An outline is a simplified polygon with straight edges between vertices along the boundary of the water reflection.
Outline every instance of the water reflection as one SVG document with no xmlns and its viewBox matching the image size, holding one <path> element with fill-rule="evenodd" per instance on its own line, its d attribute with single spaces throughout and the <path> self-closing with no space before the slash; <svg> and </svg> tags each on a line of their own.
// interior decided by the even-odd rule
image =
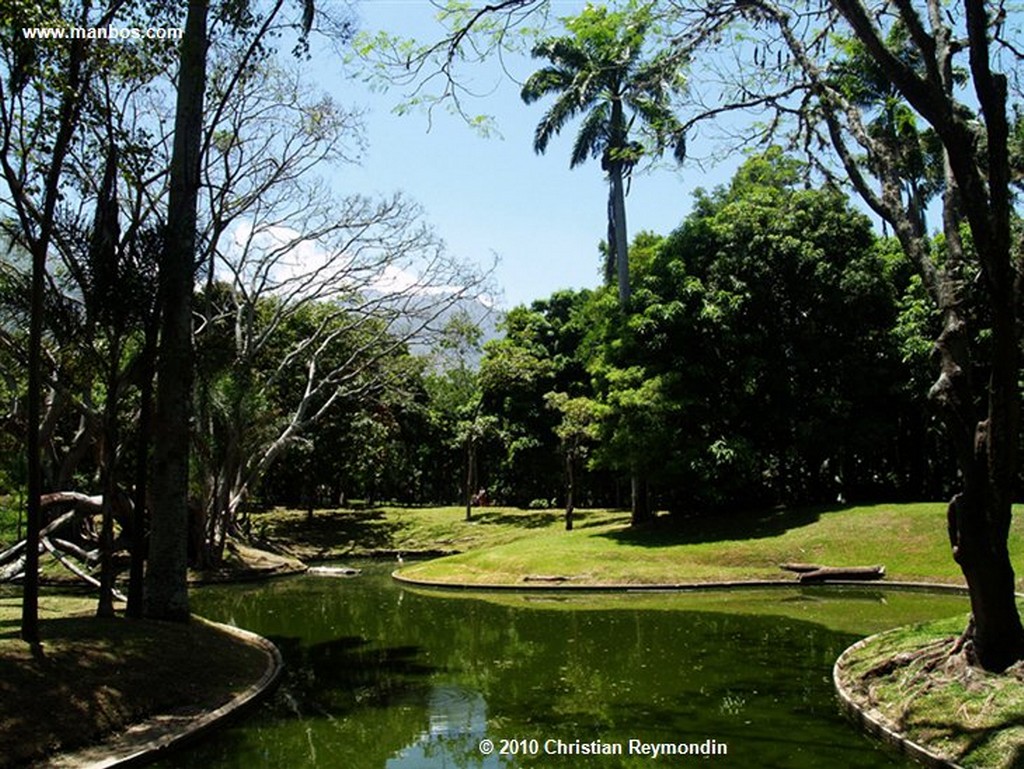
<svg viewBox="0 0 1024 769">
<path fill-rule="evenodd" d="M 839 716 L 830 684 L 831 663 L 857 636 L 910 621 L 966 612 L 963 598 L 869 590 L 842 595 L 820 589 L 707 594 L 549 595 L 542 596 L 441 594 L 399 588 L 381 567 L 350 581 L 302 577 L 258 586 L 209 588 L 195 594 L 196 609 L 207 616 L 251 628 L 273 639 L 284 652 L 289 672 L 275 699 L 253 717 L 160 764 L 166 767 L 356 767 L 402 769 L 417 767 L 614 767 L 688 765 L 691 759 L 628 754 L 631 739 L 637 745 L 718 743 L 729 752 L 706 759 L 716 767 L 907 766 L 905 762 L 861 736 Z M 623 755 L 580 755 L 581 746 L 620 745 Z M 485 739 L 497 749 L 489 755 L 480 751 Z M 498 755 L 503 745 L 514 755 Z"/>
</svg>

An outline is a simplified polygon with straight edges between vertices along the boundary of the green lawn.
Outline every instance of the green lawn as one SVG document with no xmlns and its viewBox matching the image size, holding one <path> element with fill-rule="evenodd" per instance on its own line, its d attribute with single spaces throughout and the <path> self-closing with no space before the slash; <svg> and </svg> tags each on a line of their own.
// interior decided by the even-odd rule
<svg viewBox="0 0 1024 769">
<path fill-rule="evenodd" d="M 777 565 L 795 561 L 840 566 L 884 564 L 888 580 L 962 583 L 962 577 L 950 554 L 945 527 L 945 504 L 939 503 L 858 506 L 850 508 L 768 512 L 738 516 L 717 522 L 697 520 L 670 525 L 663 519 L 647 529 L 630 529 L 627 514 L 585 510 L 578 514 L 576 531 L 565 532 L 556 514 L 541 524 L 532 513 L 519 513 L 531 525 L 500 534 L 508 539 L 500 543 L 497 531 L 488 533 L 487 548 L 458 548 L 459 543 L 474 544 L 468 534 L 455 535 L 456 527 L 450 521 L 452 546 L 464 553 L 402 567 L 402 576 L 429 581 L 486 585 L 522 585 L 532 577 L 561 577 L 566 584 L 593 585 L 626 584 L 663 584 L 787 578 Z M 1024 552 L 1024 524 L 1017 515 L 1011 537 L 1011 553 Z M 444 509 L 424 512 L 435 528 L 444 517 Z M 475 525 L 482 535 L 492 524 L 485 513 Z M 502 528 L 515 526 L 516 513 L 503 513 Z M 420 511 L 409 511 L 405 515 L 413 517 Z"/>
<path fill-rule="evenodd" d="M 885 564 L 888 579 L 957 583 L 962 581 L 946 542 L 944 503 L 926 503 L 753 513 L 714 520 L 669 521 L 666 517 L 641 530 L 630 529 L 628 512 L 603 510 L 578 511 L 576 531 L 565 533 L 560 512 L 492 508 L 476 509 L 470 522 L 461 507 L 318 511 L 311 521 L 303 511 L 277 511 L 254 516 L 254 533 L 265 541 L 307 559 L 373 555 L 404 560 L 403 575 L 443 583 L 523 586 L 527 576 L 563 577 L 571 585 L 659 584 L 793 578 L 778 569 L 779 562 L 799 561 L 841 565 Z M 173 703 L 210 701 L 253 679 L 260 662 L 197 623 L 153 629 L 148 623 L 102 622 L 78 616 L 94 609 L 92 600 L 48 598 L 44 606 L 44 656 L 35 658 L 17 636 L 18 602 L 13 592 L 0 601 L 0 690 L 0 736 L 8 735 L 9 743 L 0 742 L 0 764 L 63 745 L 89 741 L 107 730 Z M 1011 537 L 1011 553 L 1021 554 L 1024 526 L 1018 514 Z M 417 553 L 458 553 L 428 561 L 414 560 Z M 223 677 L 209 676 L 211 659 Z M 68 713 L 71 717 L 52 719 L 51 713 Z"/>
</svg>

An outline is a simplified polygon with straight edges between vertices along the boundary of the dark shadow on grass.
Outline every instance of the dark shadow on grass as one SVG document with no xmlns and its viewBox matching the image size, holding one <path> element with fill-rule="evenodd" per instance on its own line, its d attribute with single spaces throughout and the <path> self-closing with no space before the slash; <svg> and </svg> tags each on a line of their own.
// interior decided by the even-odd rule
<svg viewBox="0 0 1024 769">
<path fill-rule="evenodd" d="M 665 515 L 659 516 L 649 523 L 638 527 L 628 527 L 599 535 L 620 543 L 640 546 L 659 547 L 687 544 L 749 540 L 778 536 L 792 529 L 800 528 L 817 522 L 823 514 L 838 511 L 846 508 L 834 506 L 820 506 L 795 509 L 774 509 L 703 516 L 677 517 Z"/>
<path fill-rule="evenodd" d="M 395 521 L 388 521 L 385 513 L 378 509 L 355 511 L 347 510 L 317 511 L 311 519 L 305 516 L 295 516 L 289 519 L 275 522 L 270 537 L 288 542 L 301 542 L 313 548 L 325 551 L 358 548 L 362 550 L 390 550 L 395 548 L 396 537 L 408 524 Z"/>
<path fill-rule="evenodd" d="M 931 720 L 915 722 L 914 727 L 923 728 L 932 733 L 952 739 L 960 737 L 967 737 L 967 746 L 961 755 L 966 758 L 973 752 L 984 748 L 1004 730 L 1016 727 L 1024 727 L 1024 716 L 1017 716 L 1007 718 L 991 726 L 971 728 L 956 720 Z M 1012 761 L 1004 765 L 1015 769 L 1024 769 L 1024 746 L 1019 746 L 1015 749 Z"/>
<path fill-rule="evenodd" d="M 219 705 L 237 681 L 255 677 L 266 664 L 263 653 L 246 647 L 236 639 L 197 623 L 158 623 L 86 617 L 46 618 L 39 623 L 45 655 L 0 660 L 0 722 L 5 723 L 0 739 L 0 766 L 37 759 L 58 745 L 69 749 L 84 745 L 143 716 L 205 701 L 205 697 L 216 696 Z"/>
<path fill-rule="evenodd" d="M 476 508 L 472 519 L 480 523 L 528 529 L 546 528 L 564 519 L 564 511 L 556 510 L 548 510 L 526 511 L 512 514 L 496 510 L 491 512 L 488 508 Z"/>
</svg>

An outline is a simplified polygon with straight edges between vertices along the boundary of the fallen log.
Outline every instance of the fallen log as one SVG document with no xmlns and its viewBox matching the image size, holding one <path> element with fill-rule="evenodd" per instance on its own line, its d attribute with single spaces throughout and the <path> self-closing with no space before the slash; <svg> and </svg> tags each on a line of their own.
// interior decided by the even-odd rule
<svg viewBox="0 0 1024 769">
<path fill-rule="evenodd" d="M 783 563 L 778 565 L 780 569 L 799 573 L 804 573 L 816 571 L 826 567 L 820 564 L 802 563 Z"/>
<path fill-rule="evenodd" d="M 50 541 L 61 550 L 74 556 L 79 560 L 92 565 L 98 563 L 100 559 L 100 550 L 95 550 L 87 551 L 75 544 L 53 536 Z"/>
<path fill-rule="evenodd" d="M 801 583 L 814 583 L 839 580 L 864 581 L 881 580 L 885 575 L 885 568 L 881 565 L 873 566 L 849 567 L 822 567 L 816 570 L 801 573 L 798 578 Z"/>
<path fill-rule="evenodd" d="M 0 564 L 5 564 L 14 559 L 24 550 L 28 540 L 22 540 L 0 554 Z"/>
<path fill-rule="evenodd" d="M 571 577 L 560 575 L 526 575 L 522 577 L 522 581 L 527 582 L 555 582 L 553 583 L 569 581 Z"/>
<path fill-rule="evenodd" d="M 7 564 L 0 568 L 0 582 L 14 581 L 24 576 L 26 558 L 23 553 L 19 558 Z"/>
</svg>

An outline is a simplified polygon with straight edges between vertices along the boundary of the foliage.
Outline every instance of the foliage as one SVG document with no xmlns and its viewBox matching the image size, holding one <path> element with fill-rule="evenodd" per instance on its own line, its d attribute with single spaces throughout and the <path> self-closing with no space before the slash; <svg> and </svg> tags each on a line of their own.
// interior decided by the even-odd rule
<svg viewBox="0 0 1024 769">
<path fill-rule="evenodd" d="M 589 391 L 584 365 L 587 348 L 588 309 L 591 291 L 563 291 L 533 303 L 530 308 L 520 307 L 509 310 L 501 324 L 505 337 L 486 343 L 480 369 L 483 411 L 497 419 L 497 435 L 505 454 L 489 465 L 489 486 L 497 499 L 524 506 L 532 499 L 552 499 L 561 495 L 561 463 L 551 461 L 558 451 L 555 430 L 560 420 L 559 413 L 542 407 L 549 392 L 560 392 L 572 397 L 584 397 Z"/>
<path fill-rule="evenodd" d="M 542 39 L 532 50 L 533 57 L 546 59 L 551 63 L 531 75 L 522 86 L 521 96 L 527 104 L 552 95 L 554 99 L 535 130 L 534 150 L 543 155 L 552 137 L 562 131 L 570 121 L 582 116 L 582 122 L 571 152 L 570 167 L 574 168 L 589 158 L 600 158 L 609 182 L 608 225 L 609 264 L 616 264 L 620 303 L 627 306 L 630 292 L 624 182 L 630 178 L 634 166 L 646 155 L 659 156 L 669 147 L 678 163 L 685 157 L 685 138 L 673 110 L 672 98 L 686 86 L 681 72 L 686 60 L 666 51 L 644 59 L 646 37 L 652 21 L 652 6 L 631 6 L 619 11 L 587 5 L 579 15 L 562 20 L 569 35 Z"/>
</svg>

